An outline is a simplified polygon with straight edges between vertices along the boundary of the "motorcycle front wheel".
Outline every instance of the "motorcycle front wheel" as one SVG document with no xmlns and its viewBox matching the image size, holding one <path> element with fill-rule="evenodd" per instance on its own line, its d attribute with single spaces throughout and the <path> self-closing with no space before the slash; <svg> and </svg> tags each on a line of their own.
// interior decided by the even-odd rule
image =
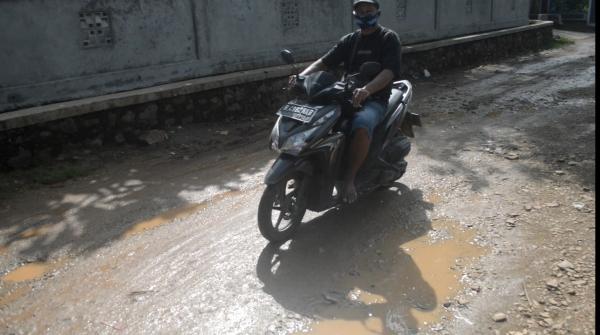
<svg viewBox="0 0 600 335">
<path fill-rule="evenodd" d="M 261 233 L 268 241 L 275 243 L 280 243 L 288 240 L 292 237 L 299 227 L 306 210 L 306 203 L 304 199 L 302 178 L 290 178 L 273 185 L 268 185 L 263 194 L 260 201 L 258 211 L 258 226 Z"/>
</svg>

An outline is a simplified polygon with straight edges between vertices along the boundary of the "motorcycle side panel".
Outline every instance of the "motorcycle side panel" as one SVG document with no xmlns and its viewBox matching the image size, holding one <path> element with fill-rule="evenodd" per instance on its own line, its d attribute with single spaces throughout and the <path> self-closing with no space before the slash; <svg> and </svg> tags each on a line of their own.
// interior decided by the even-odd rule
<svg viewBox="0 0 600 335">
<path fill-rule="evenodd" d="M 340 172 L 341 164 L 343 156 L 344 142 L 344 134 L 336 134 L 316 144 L 315 145 L 315 153 L 311 154 L 311 161 L 314 165 L 315 172 L 307 184 L 307 191 L 309 195 L 307 198 L 307 209 L 318 212 L 325 210 L 332 206 L 332 198 L 333 188 Z"/>
<path fill-rule="evenodd" d="M 301 172 L 308 175 L 312 175 L 313 171 L 311 164 L 305 160 L 301 158 L 286 155 L 286 156 L 279 156 L 270 169 L 267 173 L 265 177 L 265 184 L 270 185 L 276 184 L 297 173 Z"/>
<path fill-rule="evenodd" d="M 382 158 L 389 163 L 392 164 L 405 160 L 404 159 L 409 153 L 411 149 L 411 144 L 407 137 L 401 136 L 397 137 L 388 144 L 385 149 L 382 153 Z"/>
</svg>

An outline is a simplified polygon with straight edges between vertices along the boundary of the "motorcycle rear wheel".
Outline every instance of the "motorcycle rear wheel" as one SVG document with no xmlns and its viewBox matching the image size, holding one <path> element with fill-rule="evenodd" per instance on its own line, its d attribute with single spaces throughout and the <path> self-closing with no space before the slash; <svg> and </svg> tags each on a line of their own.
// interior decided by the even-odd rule
<svg viewBox="0 0 600 335">
<path fill-rule="evenodd" d="M 290 239 L 295 233 L 299 227 L 306 211 L 306 203 L 304 199 L 302 179 L 294 178 L 290 178 L 273 185 L 268 185 L 263 194 L 260 201 L 258 211 L 258 226 L 261 233 L 268 241 L 275 243 L 281 243 Z"/>
</svg>

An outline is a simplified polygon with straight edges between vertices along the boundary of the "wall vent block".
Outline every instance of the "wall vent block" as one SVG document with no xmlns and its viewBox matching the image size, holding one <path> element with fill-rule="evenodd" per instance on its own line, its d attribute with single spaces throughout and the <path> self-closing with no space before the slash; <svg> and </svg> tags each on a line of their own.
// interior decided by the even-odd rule
<svg viewBox="0 0 600 335">
<path fill-rule="evenodd" d="M 110 16 L 108 11 L 97 10 L 99 11 L 83 11 L 79 13 L 79 17 L 81 36 L 80 46 L 85 49 L 109 46 L 113 44 L 113 40 Z"/>
<path fill-rule="evenodd" d="M 298 0 L 281 0 L 281 15 L 283 31 L 286 32 L 292 29 L 299 27 L 299 15 Z"/>
</svg>

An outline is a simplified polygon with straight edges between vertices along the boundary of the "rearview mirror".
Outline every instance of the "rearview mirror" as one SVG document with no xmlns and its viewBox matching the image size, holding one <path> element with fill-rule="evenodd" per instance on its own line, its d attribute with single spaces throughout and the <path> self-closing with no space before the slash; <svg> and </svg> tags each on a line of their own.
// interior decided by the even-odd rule
<svg viewBox="0 0 600 335">
<path fill-rule="evenodd" d="M 380 72 L 382 67 L 380 63 L 376 62 L 366 62 L 361 65 L 361 66 L 359 71 L 362 77 L 371 78 L 376 76 Z"/>
<path fill-rule="evenodd" d="M 288 64 L 294 64 L 295 62 L 293 54 L 290 50 L 286 49 L 283 49 L 280 53 L 280 55 L 284 61 L 285 62 Z"/>
</svg>

